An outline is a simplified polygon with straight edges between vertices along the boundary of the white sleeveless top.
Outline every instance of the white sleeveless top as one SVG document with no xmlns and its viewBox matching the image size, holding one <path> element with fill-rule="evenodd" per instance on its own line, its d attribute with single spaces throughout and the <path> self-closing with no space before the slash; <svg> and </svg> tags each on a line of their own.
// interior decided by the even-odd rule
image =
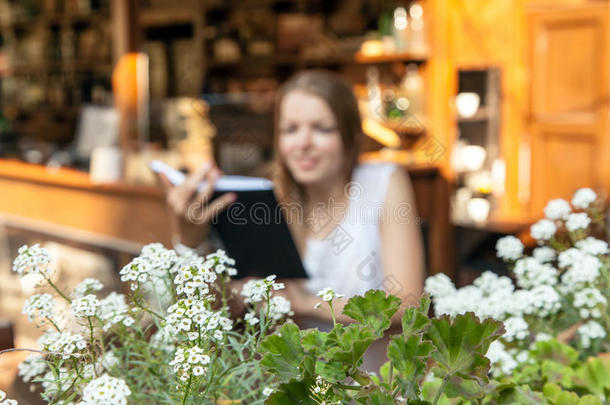
<svg viewBox="0 0 610 405">
<path fill-rule="evenodd" d="M 348 297 L 364 294 L 368 289 L 384 289 L 384 276 L 381 259 L 380 223 L 383 219 L 382 211 L 390 178 L 397 166 L 389 163 L 363 163 L 354 169 L 348 193 L 349 198 L 344 218 L 324 239 L 307 239 L 303 263 L 309 278 L 306 286 L 310 293 L 315 294 L 323 288 L 332 287 L 335 291 Z"/>
</svg>

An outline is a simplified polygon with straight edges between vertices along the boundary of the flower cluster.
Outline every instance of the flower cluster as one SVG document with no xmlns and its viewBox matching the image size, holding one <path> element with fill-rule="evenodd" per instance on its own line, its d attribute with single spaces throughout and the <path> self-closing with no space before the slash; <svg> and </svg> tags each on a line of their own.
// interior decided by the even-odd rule
<svg viewBox="0 0 610 405">
<path fill-rule="evenodd" d="M 18 365 L 18 375 L 22 378 L 24 382 L 29 382 L 38 376 L 43 374 L 47 369 L 47 363 L 43 357 L 39 355 L 29 355 L 25 360 Z"/>
<path fill-rule="evenodd" d="M 99 280 L 92 278 L 87 278 L 77 285 L 73 291 L 72 296 L 73 298 L 77 298 L 100 291 L 104 288 L 103 284 Z"/>
<path fill-rule="evenodd" d="M 68 359 L 72 357 L 80 357 L 83 351 L 86 349 L 87 345 L 85 338 L 81 335 L 77 334 L 72 334 L 68 332 L 59 332 L 49 331 L 39 338 L 39 344 L 43 351 L 49 352 L 52 355 L 60 356 L 64 359 Z"/>
<path fill-rule="evenodd" d="M 198 339 L 204 334 L 212 337 L 217 340 L 223 339 L 223 331 L 231 330 L 233 326 L 232 320 L 224 316 L 220 312 L 209 310 L 206 306 L 206 301 L 187 298 L 180 300 L 168 308 L 168 315 L 165 319 L 164 329 L 171 335 L 175 335 L 179 333 L 183 333 L 187 335 L 189 340 L 193 341 Z"/>
<path fill-rule="evenodd" d="M 497 255 L 512 265 L 512 271 L 518 290 L 513 285 L 511 279 L 486 272 L 474 281 L 473 285 L 457 289 L 446 275 L 439 274 L 427 279 L 425 289 L 432 297 L 437 315 L 448 314 L 452 316 L 469 311 L 482 318 L 491 317 L 504 322 L 506 332 L 502 338 L 490 346 L 488 355 L 494 367 L 493 371 L 495 375 L 509 374 L 520 361 L 534 340 L 548 339 L 570 329 L 575 330 L 580 338 L 580 347 L 588 349 L 597 341 L 606 337 L 606 330 L 610 325 L 605 324 L 608 312 L 608 243 L 587 234 L 594 217 L 598 218 L 593 203 L 598 196 L 590 189 L 580 189 L 574 195 L 571 205 L 564 199 L 556 199 L 549 202 L 544 210 L 545 217 L 530 227 L 531 236 L 539 243 L 530 256 L 524 256 L 525 247 L 520 240 L 512 235 L 499 239 L 496 245 Z M 574 212 L 572 206 L 585 212 Z"/>
<path fill-rule="evenodd" d="M 244 302 L 248 304 L 258 303 L 271 296 L 271 290 L 279 290 L 285 287 L 283 283 L 275 282 L 276 276 L 272 275 L 264 279 L 253 279 L 246 282 L 242 288 L 241 294 L 244 298 Z"/>
<path fill-rule="evenodd" d="M 176 286 L 176 292 L 179 294 L 183 294 L 191 298 L 198 298 L 202 299 L 206 297 L 210 291 L 209 284 L 213 283 L 217 280 L 217 275 L 214 271 L 211 263 L 207 261 L 201 264 L 195 264 L 184 266 L 178 270 L 178 272 L 174 279 L 174 283 Z"/>
<path fill-rule="evenodd" d="M 100 305 L 100 302 L 94 294 L 90 294 L 88 295 L 74 299 L 71 303 L 71 311 L 74 316 L 78 318 L 84 318 L 88 317 L 95 316 L 98 309 Z"/>
<path fill-rule="evenodd" d="M 36 294 L 27 299 L 22 310 L 22 313 L 28 316 L 29 321 L 34 322 L 37 318 L 41 318 L 41 323 L 44 323 L 44 319 L 48 320 L 53 318 L 55 314 L 55 300 L 51 294 Z"/>
<path fill-rule="evenodd" d="M 108 331 L 113 325 L 121 323 L 128 327 L 134 324 L 135 320 L 129 315 L 130 310 L 125 301 L 125 295 L 112 292 L 107 297 L 100 301 L 99 308 L 99 314 L 100 318 L 104 323 L 103 330 Z"/>
<path fill-rule="evenodd" d="M 13 271 L 17 272 L 21 277 L 27 274 L 40 274 L 46 277 L 50 275 L 48 270 L 48 266 L 52 259 L 48 251 L 36 244 L 32 246 L 23 245 L 18 251 L 18 255 L 13 263 Z"/>
<path fill-rule="evenodd" d="M 345 297 L 345 295 L 343 294 L 339 294 L 334 291 L 335 290 L 329 287 L 328 287 L 324 289 L 319 291 L 318 290 L 317 296 L 321 297 L 323 301 L 327 302 L 331 302 L 333 299 Z"/>
<path fill-rule="evenodd" d="M 131 395 L 131 391 L 123 379 L 112 377 L 107 374 L 105 374 L 100 377 L 92 380 L 87 384 L 83 391 L 82 401 L 77 405 L 127 405 L 127 398 Z"/>
<path fill-rule="evenodd" d="M 204 375 L 207 371 L 207 367 L 210 362 L 210 356 L 204 353 L 203 349 L 197 346 L 195 346 L 188 348 L 178 348 L 174 356 L 174 359 L 170 362 L 170 366 L 172 366 L 174 371 L 182 382 L 188 381 L 191 376 L 198 377 Z"/>
</svg>

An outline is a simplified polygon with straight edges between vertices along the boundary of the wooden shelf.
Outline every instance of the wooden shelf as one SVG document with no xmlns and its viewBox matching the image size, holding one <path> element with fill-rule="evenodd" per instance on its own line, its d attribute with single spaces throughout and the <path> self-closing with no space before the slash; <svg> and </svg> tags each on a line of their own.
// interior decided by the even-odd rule
<svg viewBox="0 0 610 405">
<path fill-rule="evenodd" d="M 427 55 L 408 52 L 388 54 L 385 54 L 377 56 L 365 56 L 359 50 L 356 54 L 354 59 L 356 63 L 367 64 L 398 63 L 396 62 L 407 63 L 411 62 L 414 63 L 424 63 L 427 59 Z"/>
</svg>

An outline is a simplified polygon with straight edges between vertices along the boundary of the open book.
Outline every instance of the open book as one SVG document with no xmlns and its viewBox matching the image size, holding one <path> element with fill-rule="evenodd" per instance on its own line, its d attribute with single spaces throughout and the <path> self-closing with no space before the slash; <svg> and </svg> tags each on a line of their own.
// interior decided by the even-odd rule
<svg viewBox="0 0 610 405">
<path fill-rule="evenodd" d="M 212 199 L 225 192 L 236 192 L 237 200 L 216 216 L 212 222 L 212 227 L 219 237 L 230 257 L 235 259 L 239 278 L 251 276 L 262 277 L 274 274 L 281 278 L 303 278 L 307 276 L 283 214 L 273 192 L 273 184 L 269 179 L 243 176 L 221 176 L 215 183 Z M 150 168 L 157 173 L 164 174 L 173 185 L 182 185 L 186 177 L 183 173 L 160 161 L 155 160 L 150 163 Z M 196 202 L 189 210 L 192 221 L 197 224 L 197 214 L 201 212 L 203 202 Z M 207 183 L 203 182 L 197 187 L 201 191 L 205 189 Z"/>
</svg>

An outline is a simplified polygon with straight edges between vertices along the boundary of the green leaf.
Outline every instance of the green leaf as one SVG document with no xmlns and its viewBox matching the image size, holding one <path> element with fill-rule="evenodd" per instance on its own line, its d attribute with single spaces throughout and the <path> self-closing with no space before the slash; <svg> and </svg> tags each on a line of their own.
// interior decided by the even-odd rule
<svg viewBox="0 0 610 405">
<path fill-rule="evenodd" d="M 603 404 L 602 400 L 598 397 L 594 395 L 586 395 L 582 397 L 579 400 L 577 405 L 603 405 Z"/>
<path fill-rule="evenodd" d="M 554 361 L 544 360 L 541 366 L 542 376 L 547 382 L 560 384 L 563 388 L 571 388 L 573 384 L 572 385 L 572 381 L 575 375 L 575 371 L 571 367 L 563 365 Z"/>
<path fill-rule="evenodd" d="M 372 342 L 376 340 L 377 336 L 371 328 L 356 324 L 351 324 L 347 326 L 337 324 L 333 330 L 329 333 L 326 346 L 326 353 L 320 355 L 328 360 L 338 361 L 351 366 L 358 366 L 361 362 L 362 357 Z"/>
<path fill-rule="evenodd" d="M 282 405 L 291 404 L 314 405 L 318 405 L 318 403 L 312 398 L 310 394 L 312 386 L 316 384 L 314 378 L 307 378 L 303 380 L 292 380 L 287 383 L 281 385 L 274 393 L 269 396 L 265 402 L 266 405 Z"/>
<path fill-rule="evenodd" d="M 548 383 L 544 385 L 543 390 L 544 396 L 554 405 L 573 405 L 578 403 L 579 399 L 578 395 L 572 392 L 562 390 L 562 389 L 559 385 L 552 383 Z"/>
<path fill-rule="evenodd" d="M 267 336 L 260 344 L 260 352 L 263 356 L 261 363 L 265 370 L 276 375 L 281 382 L 286 382 L 292 379 L 297 379 L 302 378 L 302 372 L 301 368 L 304 357 L 304 352 L 301 344 L 299 330 L 295 324 L 287 323 L 281 327 L 272 335 Z"/>
<path fill-rule="evenodd" d="M 589 393 L 603 396 L 607 395 L 610 390 L 610 357 L 597 358 L 590 358 L 582 365 L 576 369 L 576 376 L 574 380 L 575 385 L 584 389 Z"/>
<path fill-rule="evenodd" d="M 547 403 L 541 393 L 535 392 L 527 385 L 523 385 L 521 386 L 510 386 L 498 387 L 493 396 L 494 400 L 492 403 L 495 403 L 499 405 L 512 405 L 516 404 L 521 405 L 538 405 Z"/>
<path fill-rule="evenodd" d="M 365 396 L 358 398 L 358 403 L 369 405 L 395 405 L 394 398 L 389 394 L 378 390 L 368 392 Z"/>
<path fill-rule="evenodd" d="M 477 378 L 487 382 L 487 373 L 489 369 L 489 360 L 484 357 L 490 343 L 499 337 L 504 331 L 502 324 L 492 319 L 486 319 L 481 322 L 473 313 L 469 312 L 465 314 L 456 316 L 453 320 L 448 316 L 432 319 L 430 328 L 425 332 L 425 338 L 431 341 L 437 349 L 431 354 L 441 369 L 441 376 L 459 373 Z"/>
<path fill-rule="evenodd" d="M 549 340 L 547 341 L 542 341 L 536 342 L 535 347 L 530 351 L 530 355 L 539 362 L 546 360 L 550 360 L 568 366 L 575 365 L 578 361 L 579 354 L 576 350 L 569 346 L 561 343 L 555 340 Z"/>
<path fill-rule="evenodd" d="M 402 325 L 403 335 L 407 336 L 413 334 L 423 331 L 428 326 L 430 322 L 428 315 L 430 300 L 428 296 L 424 295 L 421 299 L 419 308 L 413 307 L 405 309 L 402 319 Z"/>
<path fill-rule="evenodd" d="M 393 361 L 396 372 L 395 380 L 398 386 L 401 387 L 401 391 L 405 397 L 414 399 L 419 396 L 419 389 L 416 382 L 417 378 L 421 377 L 425 374 L 426 360 L 435 347 L 429 342 L 422 342 L 419 335 L 413 335 L 407 338 L 403 336 L 399 336 L 392 338 L 388 346 L 388 358 Z"/>
<path fill-rule="evenodd" d="M 385 292 L 381 290 L 369 290 L 362 296 L 356 296 L 351 298 L 344 308 L 343 313 L 363 325 L 371 327 L 377 335 L 381 336 L 383 332 L 390 327 L 391 322 L 391 318 L 398 309 L 400 305 L 400 301 L 397 297 L 390 295 L 386 296 Z"/>
</svg>

